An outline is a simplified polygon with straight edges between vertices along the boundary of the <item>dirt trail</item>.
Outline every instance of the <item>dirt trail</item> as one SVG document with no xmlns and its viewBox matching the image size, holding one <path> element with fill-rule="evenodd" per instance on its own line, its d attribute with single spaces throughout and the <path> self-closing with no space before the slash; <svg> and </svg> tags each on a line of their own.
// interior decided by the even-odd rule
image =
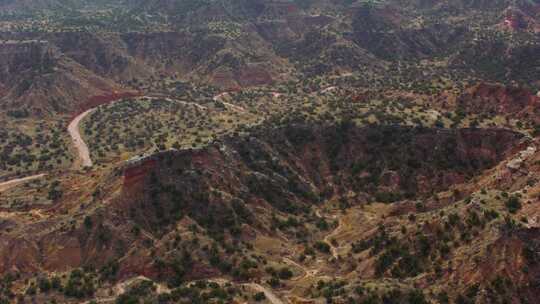
<svg viewBox="0 0 540 304">
<path fill-rule="evenodd" d="M 3 191 L 7 190 L 17 185 L 28 181 L 46 176 L 46 174 L 36 174 L 38 175 L 26 176 L 28 177 L 19 178 L 0 183 L 0 192 Z"/>
<path fill-rule="evenodd" d="M 78 152 L 78 157 L 81 163 L 79 167 L 91 167 L 93 164 L 92 160 L 91 160 L 89 148 L 82 138 L 79 127 L 80 123 L 85 117 L 93 112 L 98 107 L 95 107 L 84 112 L 80 114 L 71 121 L 68 127 L 69 133 L 72 139 L 73 144 Z M 207 108 L 196 103 L 175 100 L 168 98 L 164 99 L 170 102 L 178 102 L 182 103 L 186 105 L 192 105 L 202 110 L 207 110 Z M 153 99 L 157 99 L 159 97 L 147 96 L 142 97 Z"/>
<path fill-rule="evenodd" d="M 284 304 L 284 302 L 280 299 L 269 289 L 259 284 L 253 283 L 247 283 L 243 285 L 246 286 L 253 288 L 255 291 L 263 292 L 268 300 L 273 304 Z"/>
<path fill-rule="evenodd" d="M 223 93 L 221 93 L 213 97 L 214 102 L 215 101 L 218 101 L 222 103 L 226 106 L 240 112 L 245 112 L 246 110 L 242 107 L 232 104 L 228 102 L 223 101 L 222 98 L 228 95 L 227 91 Z"/>
<path fill-rule="evenodd" d="M 332 244 L 331 239 L 334 235 L 338 235 L 340 233 L 343 228 L 342 224 L 342 220 L 341 217 L 338 221 L 338 226 L 329 234 L 324 237 L 323 241 L 329 245 L 331 249 L 331 253 L 334 258 L 337 260 L 339 256 L 338 251 L 339 248 L 337 248 Z M 315 215 L 320 218 L 324 218 L 321 214 L 319 209 L 315 210 Z M 335 220 L 338 216 L 334 215 L 330 217 Z"/>
<path fill-rule="evenodd" d="M 242 107 L 226 102 L 221 101 L 223 102 L 222 103 L 230 108 L 231 108 L 237 111 L 241 112 L 245 112 L 246 110 Z"/>
<path fill-rule="evenodd" d="M 135 282 L 149 281 L 153 282 L 156 289 L 157 294 L 169 293 L 171 290 L 167 286 L 154 282 L 146 277 L 144 276 L 138 276 L 126 280 L 117 284 L 111 288 L 112 295 L 107 297 L 98 297 L 92 300 L 87 301 L 82 304 L 88 304 L 93 302 L 100 303 L 114 302 L 118 297 L 126 292 L 129 288 L 133 286 Z"/>
<path fill-rule="evenodd" d="M 117 299 L 117 297 L 126 292 L 135 282 L 147 280 L 153 282 L 156 287 L 156 294 L 170 293 L 171 291 L 168 287 L 162 284 L 156 283 L 144 276 L 138 276 L 126 280 L 117 284 L 111 288 L 111 295 L 104 297 L 97 297 L 92 300 L 87 301 L 82 304 L 88 304 L 92 302 L 100 303 L 113 302 Z M 261 285 L 256 283 L 244 283 L 242 285 L 255 290 L 259 292 L 263 292 L 268 300 L 273 304 L 285 304 L 272 290 Z M 213 279 L 204 279 L 208 282 L 212 282 L 223 285 L 232 281 L 222 278 L 215 278 Z M 188 285 L 193 284 L 197 281 L 194 281 L 187 284 Z"/>
<path fill-rule="evenodd" d="M 304 274 L 298 277 L 290 279 L 292 280 L 290 281 L 301 281 L 306 279 L 310 277 L 315 277 L 319 273 L 319 269 L 309 269 L 304 266 L 299 264 L 291 259 L 286 257 L 287 258 L 283 258 L 283 261 L 288 264 L 299 268 L 304 272 Z"/>
<path fill-rule="evenodd" d="M 176 99 L 174 99 L 166 97 L 166 98 L 150 96 L 143 96 L 143 98 L 156 99 L 161 99 L 165 100 L 169 102 L 175 102 L 183 104 L 183 105 L 194 106 L 201 110 L 207 110 L 207 107 L 206 107 L 194 102 L 188 102 Z"/>
<path fill-rule="evenodd" d="M 272 290 L 259 284 L 255 283 L 246 283 L 242 284 L 242 285 L 253 289 L 259 292 L 263 292 L 268 300 L 273 304 L 285 304 Z M 223 278 L 215 278 L 213 279 L 206 279 L 206 281 L 216 283 L 220 285 L 223 285 L 231 281 L 228 280 Z"/>
<path fill-rule="evenodd" d="M 228 92 L 225 92 L 221 93 L 213 97 L 213 100 L 216 101 L 220 101 L 222 97 L 227 96 L 228 94 Z"/>
<path fill-rule="evenodd" d="M 336 235 L 340 235 L 339 234 L 343 228 L 343 224 L 341 219 L 338 220 L 338 225 L 335 229 L 334 231 L 333 231 L 325 237 L 324 237 L 323 241 L 330 245 L 331 251 L 331 253 L 334 259 L 338 259 L 339 257 L 339 247 L 335 247 L 332 243 L 331 239 Z"/>
<path fill-rule="evenodd" d="M 259 292 L 263 292 L 268 300 L 273 304 L 284 304 L 284 302 L 270 289 L 259 284 L 255 283 L 245 283 L 241 285 L 254 289 Z M 214 279 L 206 279 L 206 281 L 216 283 L 220 285 L 223 285 L 230 282 L 229 280 L 222 278 L 216 278 Z"/>
<path fill-rule="evenodd" d="M 334 90 L 338 88 L 335 86 L 331 86 L 329 87 L 328 87 L 324 89 L 323 89 L 319 92 L 323 94 Z"/>
<path fill-rule="evenodd" d="M 80 164 L 81 167 L 91 167 L 93 164 L 90 155 L 89 149 L 87 145 L 82 138 L 80 131 L 79 125 L 82 120 L 83 119 L 92 112 L 94 111 L 94 109 L 90 109 L 80 114 L 71 121 L 68 127 L 68 131 L 72 139 L 73 144 L 78 152 L 78 156 L 81 163 Z"/>
</svg>

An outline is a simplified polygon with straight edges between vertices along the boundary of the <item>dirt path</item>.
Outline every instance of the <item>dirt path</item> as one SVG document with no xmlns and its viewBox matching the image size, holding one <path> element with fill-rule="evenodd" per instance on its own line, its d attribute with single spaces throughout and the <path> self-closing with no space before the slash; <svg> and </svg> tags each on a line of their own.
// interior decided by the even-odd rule
<svg viewBox="0 0 540 304">
<path fill-rule="evenodd" d="M 228 92 L 224 92 L 222 93 L 221 93 L 213 97 L 213 100 L 216 101 L 221 101 L 221 98 L 228 95 Z"/>
<path fill-rule="evenodd" d="M 190 106 L 194 106 L 201 110 L 207 110 L 207 107 L 201 105 L 193 102 L 188 102 L 176 99 L 174 99 L 166 97 L 167 98 L 148 96 L 143 96 L 143 98 L 156 99 L 160 99 L 165 100 L 169 102 L 175 102 L 180 103 L 184 105 Z"/>
<path fill-rule="evenodd" d="M 92 112 L 95 110 L 91 109 L 80 114 L 71 121 L 68 127 L 68 131 L 72 139 L 73 144 L 78 152 L 78 157 L 80 161 L 80 167 L 91 167 L 93 164 L 90 155 L 89 149 L 87 145 L 82 138 L 80 131 L 79 125 L 82 120 L 83 119 Z"/>
<path fill-rule="evenodd" d="M 333 231 L 325 237 L 324 237 L 323 241 L 330 245 L 331 251 L 331 253 L 334 258 L 334 259 L 338 259 L 339 255 L 338 251 L 340 247 L 336 247 L 332 244 L 331 239 L 334 236 L 339 234 L 343 228 L 342 221 L 340 220 L 342 219 L 338 220 L 338 225 L 335 229 L 334 231 Z"/>
<path fill-rule="evenodd" d="M 284 302 L 280 299 L 269 289 L 259 284 L 253 283 L 247 283 L 243 286 L 247 286 L 259 292 L 263 292 L 268 300 L 273 304 L 284 304 Z"/>
<path fill-rule="evenodd" d="M 245 112 L 246 110 L 242 107 L 232 104 L 227 102 L 221 101 L 222 103 L 230 108 L 232 108 L 234 110 L 241 112 Z"/>
<path fill-rule="evenodd" d="M 242 107 L 238 106 L 222 100 L 222 98 L 228 95 L 230 93 L 225 92 L 223 93 L 221 93 L 213 97 L 214 102 L 215 101 L 218 101 L 222 103 L 226 106 L 240 112 L 245 112 L 246 110 Z"/>
<path fill-rule="evenodd" d="M 156 283 L 144 276 L 137 276 L 124 281 L 117 284 L 111 288 L 112 296 L 102 297 L 97 297 L 88 301 L 82 303 L 84 304 L 88 304 L 93 302 L 100 303 L 114 302 L 118 297 L 126 292 L 129 288 L 133 286 L 135 282 L 149 281 L 153 282 L 156 289 L 157 294 L 169 293 L 171 290 L 166 286 L 162 284 Z"/>
<path fill-rule="evenodd" d="M 259 284 L 255 283 L 245 283 L 241 285 L 255 290 L 259 292 L 263 292 L 268 300 L 273 304 L 285 304 L 272 290 Z M 211 282 L 217 283 L 221 286 L 227 283 L 232 282 L 224 278 L 215 278 L 213 279 L 206 279 L 206 281 Z"/>
<path fill-rule="evenodd" d="M 26 176 L 28 177 L 19 178 L 0 183 L 0 192 L 3 191 L 7 190 L 17 185 L 28 181 L 46 176 L 46 174 L 36 174 L 38 175 Z"/>
<path fill-rule="evenodd" d="M 338 88 L 335 86 L 331 86 L 329 87 L 328 87 L 324 89 L 323 89 L 319 92 L 323 94 L 334 90 Z"/>
<path fill-rule="evenodd" d="M 332 256 L 336 259 L 338 259 L 338 249 L 340 248 L 336 248 L 332 243 L 330 239 L 335 235 L 338 235 L 341 231 L 343 229 L 342 225 L 342 221 L 340 218 L 338 221 L 338 225 L 331 233 L 324 237 L 323 241 L 329 245 L 330 245 L 331 251 Z M 324 218 L 321 214 L 319 209 L 318 209 L 316 210 L 315 211 L 315 215 L 320 218 Z M 331 218 L 335 220 L 338 217 L 334 214 Z"/>
<path fill-rule="evenodd" d="M 283 262 L 298 268 L 302 270 L 304 274 L 298 277 L 290 279 L 293 281 L 297 281 L 302 280 L 310 276 L 312 276 L 317 273 L 316 272 L 314 273 L 310 270 L 309 270 L 305 267 L 304 266 L 299 264 L 291 259 L 287 257 L 285 257 L 284 259 L 283 257 Z"/>
<path fill-rule="evenodd" d="M 304 272 L 304 274 L 298 277 L 290 279 L 292 280 L 290 281 L 301 281 L 306 279 L 310 277 L 315 277 L 319 273 L 319 269 L 309 269 L 304 266 L 299 264 L 291 259 L 286 257 L 287 258 L 283 258 L 283 261 L 288 264 L 299 268 Z"/>
<path fill-rule="evenodd" d="M 255 283 L 246 283 L 242 284 L 242 285 L 253 289 L 259 292 L 263 292 L 268 300 L 273 304 L 285 304 L 272 290 L 259 284 Z M 206 279 L 206 281 L 211 282 L 217 283 L 221 286 L 225 284 L 230 282 L 229 280 L 222 278 L 217 278 L 213 279 Z"/>
<path fill-rule="evenodd" d="M 111 295 L 104 297 L 97 297 L 88 301 L 82 303 L 84 304 L 88 304 L 92 302 L 100 303 L 113 302 L 121 295 L 126 292 L 129 288 L 133 286 L 135 282 L 147 280 L 153 282 L 156 287 L 156 294 L 170 293 L 171 291 L 168 287 L 162 284 L 156 283 L 144 276 L 138 276 L 126 280 L 122 282 L 118 283 L 110 289 Z M 258 292 L 263 292 L 268 300 L 273 304 L 285 304 L 272 290 L 259 284 L 255 283 L 245 283 L 240 285 L 253 289 Z M 232 281 L 222 278 L 215 278 L 213 279 L 206 279 L 205 281 L 209 282 L 213 282 L 218 284 L 222 286 Z M 188 285 L 193 284 L 197 281 L 194 281 L 187 284 Z"/>
<path fill-rule="evenodd" d="M 76 167 L 80 166 L 82 168 L 87 167 L 91 167 L 93 163 L 90 156 L 90 152 L 88 146 L 82 138 L 80 131 L 80 123 L 85 117 L 93 112 L 97 107 L 88 110 L 80 114 L 71 121 L 68 127 L 68 131 L 72 139 L 73 144 L 78 152 L 78 158 L 81 163 L 75 166 Z M 207 108 L 196 103 L 175 100 L 168 98 L 164 99 L 170 102 L 178 102 L 182 103 L 186 105 L 191 105 L 196 107 L 202 110 L 207 110 Z M 156 99 L 159 97 L 146 96 L 142 96 L 151 99 Z"/>
</svg>

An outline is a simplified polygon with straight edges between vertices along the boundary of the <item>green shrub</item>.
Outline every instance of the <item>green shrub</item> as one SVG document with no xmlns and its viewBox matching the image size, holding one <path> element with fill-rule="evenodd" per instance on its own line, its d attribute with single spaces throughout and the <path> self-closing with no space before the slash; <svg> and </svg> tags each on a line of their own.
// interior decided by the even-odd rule
<svg viewBox="0 0 540 304">
<path fill-rule="evenodd" d="M 505 205 L 507 209 L 510 213 L 514 214 L 521 209 L 522 205 L 520 200 L 519 198 L 515 196 L 511 196 L 506 202 Z"/>
<path fill-rule="evenodd" d="M 330 248 L 331 248 L 329 244 L 325 242 L 321 241 L 319 241 L 315 243 L 313 247 L 319 251 L 326 254 L 330 253 Z"/>
<path fill-rule="evenodd" d="M 262 301 L 266 299 L 266 297 L 264 293 L 265 292 L 260 292 L 256 293 L 253 297 L 253 299 L 257 302 L 258 302 Z"/>
<path fill-rule="evenodd" d="M 292 271 L 288 268 L 285 267 L 281 269 L 278 274 L 279 278 L 283 280 L 287 280 L 291 278 L 293 275 Z"/>
</svg>

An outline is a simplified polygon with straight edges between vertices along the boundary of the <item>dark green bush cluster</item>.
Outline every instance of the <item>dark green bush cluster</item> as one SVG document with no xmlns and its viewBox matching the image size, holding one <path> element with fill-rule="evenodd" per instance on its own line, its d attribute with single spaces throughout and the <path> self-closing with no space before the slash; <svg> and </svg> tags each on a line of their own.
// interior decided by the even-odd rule
<svg viewBox="0 0 540 304">
<path fill-rule="evenodd" d="M 517 213 L 521 208 L 522 207 L 521 200 L 516 196 L 510 196 L 505 203 L 505 205 L 508 211 L 513 214 Z"/>
<path fill-rule="evenodd" d="M 169 293 L 160 295 L 157 299 L 158 303 L 192 303 L 196 304 L 213 303 L 232 303 L 233 297 L 241 293 L 237 289 L 229 285 L 221 286 L 217 283 L 204 281 L 198 281 L 193 284 L 177 288 L 173 290 Z M 130 302 L 134 304 L 144 302 Z"/>
</svg>

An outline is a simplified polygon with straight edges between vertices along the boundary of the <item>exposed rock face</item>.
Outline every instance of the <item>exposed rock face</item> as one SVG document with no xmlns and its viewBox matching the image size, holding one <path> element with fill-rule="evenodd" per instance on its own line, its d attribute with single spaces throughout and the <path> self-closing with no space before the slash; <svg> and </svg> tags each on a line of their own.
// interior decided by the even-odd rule
<svg viewBox="0 0 540 304">
<path fill-rule="evenodd" d="M 357 9 L 352 21 L 354 40 L 359 46 L 368 50 L 376 56 L 383 59 L 392 60 L 398 58 L 421 58 L 430 56 L 436 53 L 443 53 L 453 45 L 464 39 L 467 32 L 465 28 L 455 27 L 450 27 L 444 24 L 438 24 L 431 27 L 425 27 L 417 29 L 404 29 L 400 28 L 399 24 L 401 20 L 406 20 L 408 16 L 401 16 L 394 10 L 388 8 L 382 9 L 375 9 L 368 6 L 364 6 Z"/>
<path fill-rule="evenodd" d="M 391 201 L 399 198 L 421 196 L 433 191 L 443 190 L 456 183 L 463 182 L 478 172 L 499 162 L 522 135 L 502 130 L 464 130 L 458 131 L 400 128 L 388 127 L 359 129 L 352 126 L 310 128 L 295 126 L 279 130 L 274 135 L 264 134 L 241 139 L 231 139 L 203 150 L 162 153 L 126 170 L 125 201 L 141 204 L 140 210 L 147 210 L 135 216 L 137 221 L 144 219 L 148 229 L 156 229 L 160 224 L 172 221 L 175 213 L 186 210 L 192 218 L 203 224 L 208 215 L 213 218 L 212 223 L 207 223 L 209 229 L 221 229 L 227 220 L 228 212 L 223 209 L 229 204 L 231 197 L 247 204 L 269 205 L 282 211 L 294 212 L 307 204 L 316 204 L 320 201 L 335 196 L 344 196 L 351 191 L 372 196 L 379 200 Z M 228 201 L 212 194 L 216 190 L 222 193 L 227 193 Z M 150 169 L 142 179 L 140 168 Z"/>
<path fill-rule="evenodd" d="M 519 286 L 519 297 L 522 299 L 535 299 L 540 291 L 539 285 L 530 282 L 537 282 L 540 272 L 540 266 L 537 253 L 540 248 L 539 228 L 533 228 L 531 229 L 521 229 L 514 231 L 502 236 L 487 248 L 487 252 L 496 253 L 496 257 L 506 257 L 504 258 L 489 258 L 481 259 L 478 265 L 460 265 L 461 267 L 456 267 L 456 271 L 445 274 L 444 279 L 454 283 L 463 282 L 487 282 L 498 280 L 502 277 L 508 278 L 515 286 Z M 497 301 L 496 296 L 487 301 Z M 530 252 L 523 258 L 522 256 L 524 252 Z M 525 266 L 529 271 L 522 271 Z"/>
<path fill-rule="evenodd" d="M 23 72 L 29 70 L 33 70 L 37 71 L 42 70 L 50 70 L 58 59 L 59 54 L 55 51 L 47 41 L 39 40 L 32 40 L 0 40 L 0 82 L 7 85 L 14 81 L 13 74 Z"/>
<path fill-rule="evenodd" d="M 505 13 L 505 16 L 504 25 L 508 27 L 513 30 L 518 30 L 525 29 L 528 25 L 524 17 L 522 12 L 517 10 L 508 9 Z"/>
<path fill-rule="evenodd" d="M 232 220 L 247 224 L 264 233 L 268 231 L 263 217 L 255 217 L 248 211 L 260 206 L 271 215 L 273 209 L 295 214 L 305 207 L 331 197 L 344 197 L 352 203 L 362 203 L 367 196 L 379 200 L 390 201 L 404 197 L 420 197 L 432 190 L 442 190 L 465 180 L 500 161 L 522 136 L 505 130 L 454 130 L 383 127 L 360 128 L 346 124 L 339 126 L 291 126 L 269 131 L 259 131 L 248 137 L 227 139 L 203 149 L 160 153 L 133 163 L 124 170 L 124 182 L 121 195 L 89 215 L 91 224 L 83 226 L 82 221 L 70 230 L 53 224 L 55 220 L 41 221 L 23 224 L 9 223 L 10 230 L 0 234 L 0 272 L 16 269 L 24 274 L 44 269 L 51 271 L 90 264 L 99 267 L 112 260 L 123 259 L 119 269 L 122 276 L 141 274 L 154 278 L 170 270 L 157 268 L 144 245 L 144 238 L 135 236 L 131 231 L 134 224 L 151 234 L 157 240 L 171 238 L 179 221 L 191 221 L 213 233 L 227 233 Z M 206 265 L 197 265 L 200 271 L 189 274 L 195 278 L 218 271 Z"/>
<path fill-rule="evenodd" d="M 531 1 L 526 1 L 523 3 L 517 3 L 517 5 L 512 5 L 507 8 L 504 13 L 504 19 L 503 24 L 511 30 L 516 31 L 523 31 L 527 30 L 531 32 L 536 33 L 540 25 L 538 18 L 538 14 L 540 13 L 540 3 L 535 3 Z"/>
<path fill-rule="evenodd" d="M 0 43 L 0 52 L 5 55 L 0 60 L 0 82 L 3 95 L 10 89 L 17 87 L 15 93 L 9 97 L 16 103 L 28 88 L 30 82 L 35 84 L 33 89 L 46 89 L 54 92 L 54 86 L 64 86 L 82 90 L 73 99 L 85 101 L 89 96 L 107 94 L 115 90 L 120 91 L 119 83 L 125 83 L 135 80 L 139 81 L 163 75 L 182 75 L 183 78 L 206 82 L 226 88 L 267 84 L 271 84 L 278 75 L 278 68 L 284 65 L 273 52 L 272 47 L 259 36 L 256 27 L 246 25 L 242 30 L 244 36 L 236 41 L 230 41 L 218 35 L 214 35 L 203 29 L 191 32 L 136 33 L 81 33 L 77 32 L 0 34 L 5 43 Z M 94 91 L 88 92 L 76 85 L 64 83 L 71 79 Z M 47 82 L 37 82 L 33 78 L 40 79 L 47 76 Z M 63 99 L 67 96 L 55 96 L 58 101 Z M 21 77 L 13 77 L 14 74 L 24 76 L 24 84 Z M 90 78 L 101 83 L 91 83 Z M 55 75 L 61 72 L 68 75 Z M 260 59 L 252 61 L 251 57 Z"/>
<path fill-rule="evenodd" d="M 496 81 L 518 80 L 523 83 L 529 83 L 538 78 L 538 64 L 540 49 L 537 43 L 515 44 L 510 40 L 477 38 L 467 27 L 467 22 L 454 23 L 451 19 L 442 18 L 438 23 L 421 21 L 439 15 L 447 17 L 449 11 L 467 21 L 471 10 L 489 10 L 487 23 L 501 30 L 499 26 L 505 19 L 511 28 L 534 31 L 538 28 L 539 5 L 528 1 L 386 1 L 384 5 L 372 6 L 357 2 L 323 0 L 298 2 L 261 0 L 253 1 L 145 1 L 131 0 L 110 3 L 133 9 L 134 14 L 147 12 L 164 14 L 177 29 L 189 28 L 189 30 L 165 32 L 120 32 L 0 33 L 4 40 L 44 43 L 48 47 L 34 47 L 29 62 L 41 77 L 50 67 L 66 73 L 75 72 L 64 78 L 53 76 L 35 83 L 36 94 L 22 101 L 18 101 L 28 84 L 15 77 L 10 80 L 6 71 L 17 73 L 30 70 L 23 64 L 6 64 L 6 60 L 14 61 L 14 56 L 9 55 L 0 59 L 0 97 L 13 89 L 10 99 L 13 104 L 27 103 L 47 90 L 59 95 L 53 98 L 59 106 L 55 109 L 51 106 L 37 111 L 64 111 L 71 108 L 66 99 L 85 100 L 87 95 L 102 95 L 118 89 L 119 85 L 165 75 L 173 75 L 218 86 L 224 89 L 271 84 L 277 81 L 296 80 L 298 73 L 307 76 L 328 75 L 341 70 L 366 70 L 375 75 L 384 74 L 384 68 L 388 61 L 449 58 L 450 68 L 472 70 L 481 77 Z M 83 7 L 91 3 L 80 1 L 66 3 L 53 0 L 39 1 L 17 1 L 1 4 L 7 10 L 30 7 L 38 9 L 49 6 Z M 212 30 L 208 23 L 219 21 L 239 27 L 233 37 Z M 74 87 L 71 93 L 62 96 L 60 91 Z M 324 14 L 328 10 L 344 17 L 339 19 L 332 13 Z M 7 47 L 0 45 L 0 49 L 13 54 Z"/>
<path fill-rule="evenodd" d="M 85 102 L 93 96 L 107 94 L 120 89 L 116 84 L 95 74 L 59 52 L 57 48 L 47 41 L 43 40 L 15 40 L 7 39 L 0 43 L 0 87 L 4 89 L 0 93 L 0 107 L 5 108 L 19 108 L 24 107 L 34 114 L 41 115 L 76 112 L 81 104 Z"/>
<path fill-rule="evenodd" d="M 457 106 L 469 113 L 495 115 L 493 114 L 510 115 L 516 117 L 528 119 L 535 122 L 540 122 L 540 98 L 528 90 L 517 87 L 510 87 L 494 84 L 481 83 L 468 89 L 465 93 L 461 95 L 457 102 Z"/>
<path fill-rule="evenodd" d="M 514 158 L 507 163 L 507 168 L 511 169 L 512 170 L 519 170 L 525 161 L 531 156 L 535 154 L 537 150 L 536 146 L 532 145 L 519 153 L 519 155 Z"/>
</svg>

